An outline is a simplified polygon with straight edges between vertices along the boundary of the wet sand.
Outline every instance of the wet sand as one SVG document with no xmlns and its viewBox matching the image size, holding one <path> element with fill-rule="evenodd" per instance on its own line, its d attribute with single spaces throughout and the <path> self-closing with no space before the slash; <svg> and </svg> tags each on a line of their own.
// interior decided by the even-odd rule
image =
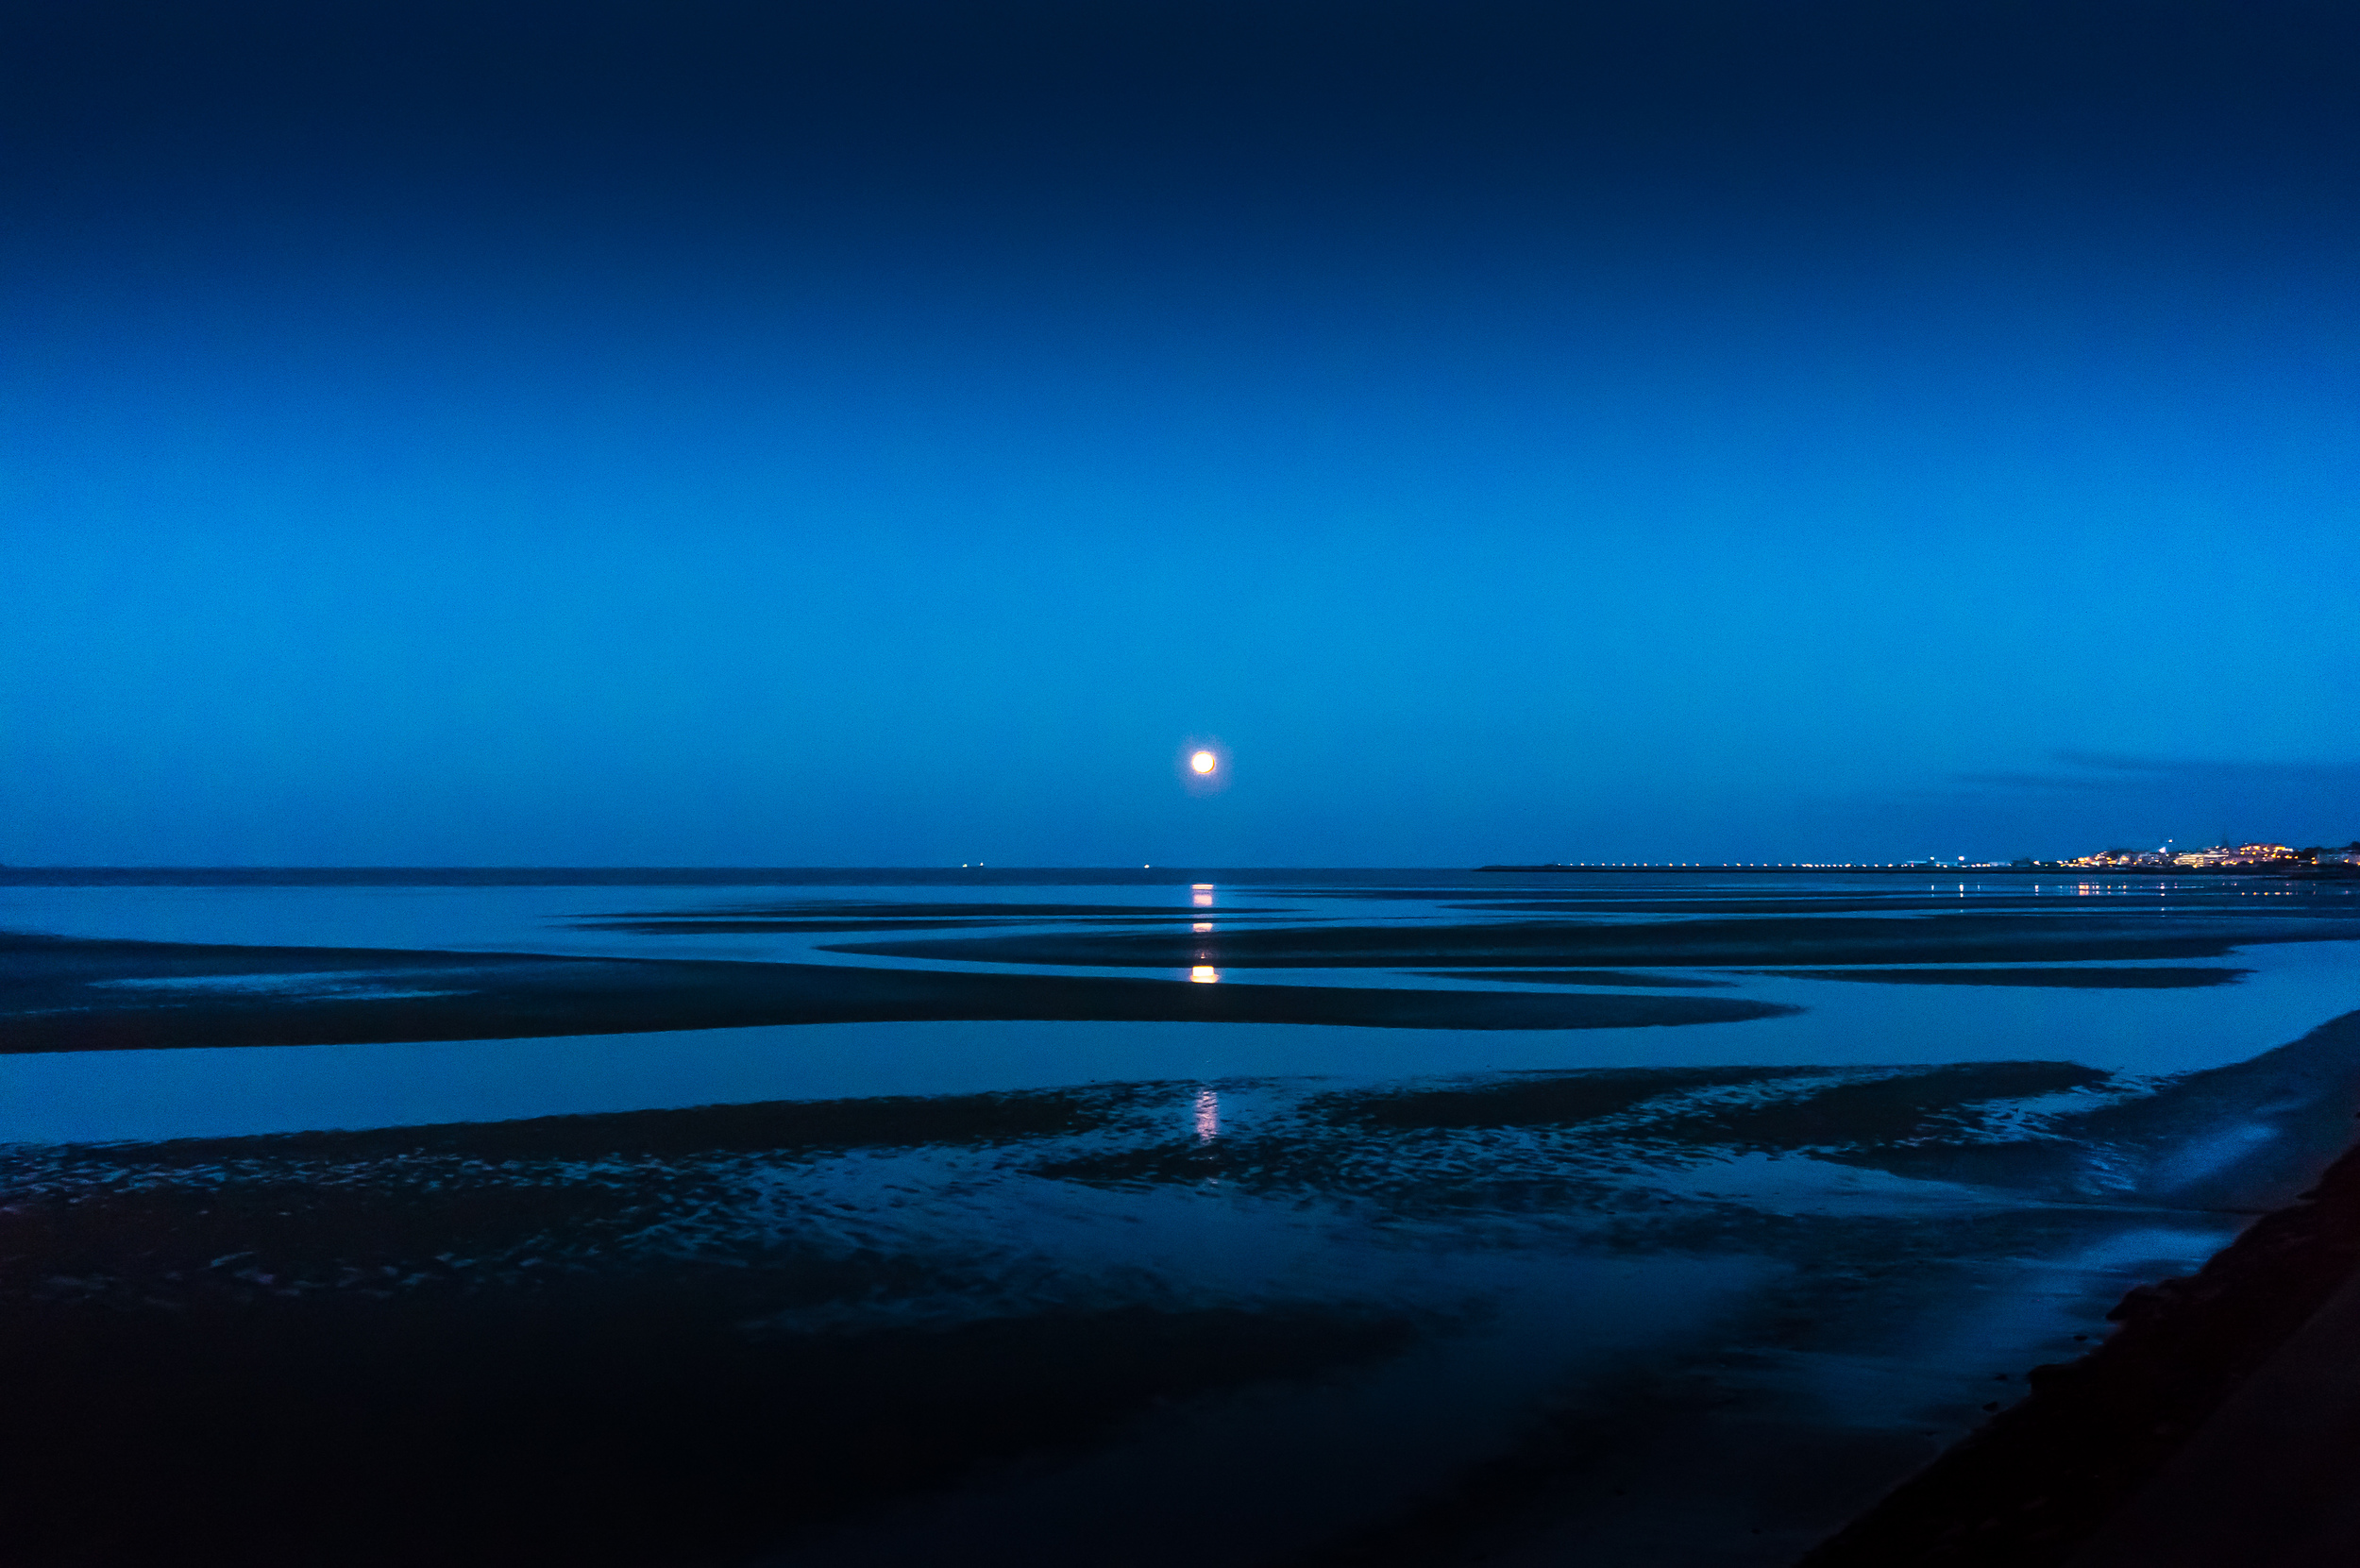
<svg viewBox="0 0 2360 1568">
<path fill-rule="evenodd" d="M 2199 1433 L 2360 1273 L 2360 1147 L 2334 1161 L 2315 1188 L 2256 1222 L 2192 1277 L 2168 1279 L 2133 1290 L 2110 1316 L 2122 1325 L 2082 1359 L 2032 1369 L 2030 1392 L 1803 1560 L 1802 1568 L 2061 1568 L 2090 1544 L 2107 1565 L 2131 1561 L 2330 1563 L 2342 1558 L 2267 1555 L 2344 1514 L 2352 1451 L 2324 1456 L 2293 1442 L 2277 1454 L 2241 1455 L 2242 1473 L 2221 1455 L 2217 1473 L 2183 1474 L 2179 1485 L 2208 1495 L 2192 1507 L 2144 1494 Z M 2355 1095 L 2349 1061 L 2360 1043 L 2360 1014 L 2325 1025 L 2302 1045 L 2334 1045 L 2345 1064 L 2339 1115 L 2348 1121 Z M 2316 1369 L 2279 1367 L 2301 1380 L 2350 1383 L 2350 1343 L 2314 1345 Z M 2174 1518 L 2175 1544 L 2137 1546 L 2153 1525 L 2141 1512 L 2159 1509 Z M 2247 1516 L 2267 1481 L 2276 1517 Z M 2352 1411 L 2340 1409 L 2316 1424 L 2326 1433 L 2350 1425 Z"/>
<path fill-rule="evenodd" d="M 699 911 L 646 911 L 620 913 L 573 922 L 580 929 L 615 931 L 651 936 L 738 935 L 774 933 L 952 929 L 1055 922 L 1098 925 L 1167 925 L 1193 919 L 1192 911 L 1171 906 L 1039 902 L 995 903 L 858 900 L 822 900 Z M 1233 908 L 1222 911 L 1226 919 L 1263 915 L 1271 911 Z"/>
<path fill-rule="evenodd" d="M 0 1050 L 43 1052 L 530 1037 L 794 1023 L 961 1020 L 1277 1022 L 1391 1028 L 1588 1029 L 1739 1021 L 1795 1012 L 1791 1006 L 1742 999 L 1294 986 L 692 960 L 604 959 L 362 949 L 243 948 L 0 936 Z"/>
<path fill-rule="evenodd" d="M 1817 1159 L 1915 1175 L 1927 1165 L 1955 1161 L 2007 1163 L 2010 1183 L 2072 1192 L 2083 1175 L 2081 1166 L 2062 1145 L 1999 1141 L 1978 1125 L 1981 1109 L 2026 1097 L 2116 1087 L 2103 1071 L 2060 1062 L 1989 1062 L 1884 1070 L 1778 1067 L 1604 1069 L 1490 1075 L 1475 1081 L 1314 1094 L 1299 1118 L 1259 1134 L 1230 1135 L 1206 1144 L 1153 1146 L 1062 1159 L 1039 1170 L 1065 1179 L 1104 1182 L 1191 1183 L 1214 1177 L 1240 1190 L 1274 1194 L 1379 1192 L 1412 1208 L 1462 1207 L 1507 1201 L 1516 1207 L 1596 1202 L 1616 1184 L 1600 1177 L 1618 1164 L 1671 1151 L 1711 1149 L 1720 1155 L 1812 1154 Z M 1585 1147 L 1564 1147 L 1495 1187 L 1464 1167 L 1449 1165 L 1431 1185 L 1405 1184 L 1406 1167 L 1372 1166 L 1365 1144 L 1371 1133 L 1426 1135 L 1522 1130 L 1575 1131 Z"/>
<path fill-rule="evenodd" d="M 1557 986 L 1641 987 L 1645 988 L 1718 988 L 1732 983 L 1703 978 L 1598 969 L 1461 969 L 1420 971 L 1431 978 Z"/>
<path fill-rule="evenodd" d="M 1149 1200 L 1107 1212 L 1153 1216 L 1164 1194 L 1218 1208 L 1236 1199 L 1281 1212 L 1340 1205 L 1411 1227 L 1536 1223 L 1635 1267 L 1672 1257 L 1762 1256 L 1796 1272 L 1747 1324 L 1713 1328 L 1698 1358 L 1812 1357 L 1857 1349 L 1852 1294 L 1887 1276 L 1935 1297 L 1961 1286 L 1958 1217 L 1765 1210 L 1660 1185 L 1684 1165 L 1799 1150 L 1868 1163 L 1992 1155 L 2015 1127 L 2017 1168 L 2073 1192 L 2081 1144 L 2022 1132 L 2007 1109 L 2028 1094 L 2085 1096 L 2085 1121 L 2113 1143 L 2146 1148 L 2334 1078 L 2345 1040 L 2330 1033 L 2128 1102 L 2105 1073 L 2064 1062 L 1999 1062 L 1905 1068 L 1638 1068 L 1515 1072 L 1354 1087 L 1302 1085 L 1288 1107 L 1206 1134 L 1173 1114 L 1206 1092 L 1197 1084 L 1131 1084 L 1031 1092 L 729 1105 L 470 1124 L 0 1151 L 0 1360 L 12 1417 L 0 1431 L 18 1560 L 45 1564 L 166 1561 L 218 1541 L 250 1563 L 464 1561 L 576 1565 L 742 1562 L 910 1510 L 965 1481 L 987 1489 L 1056 1467 L 1208 1395 L 1260 1401 L 1386 1367 L 1466 1329 L 1467 1314 L 1352 1290 L 1194 1300 L 1097 1252 L 1064 1261 L 894 1220 L 902 1205 L 997 1178 L 1028 1194 L 1056 1184 Z M 1375 1499 L 1321 1562 L 1463 1563 L 1494 1536 L 1521 1537 L 1573 1503 L 1580 1529 L 1614 1515 L 1622 1455 L 1649 1443 L 1650 1529 L 1706 1492 L 1783 1530 L 1824 1530 L 1912 1458 L 1913 1437 L 1809 1425 L 1772 1392 L 1682 1361 L 1539 1410 L 1503 1456 L 1417 1494 Z M 2041 1256 L 2120 1222 L 2085 1201 L 2048 1210 L 2008 1201 L 1972 1210 L 1979 1254 Z M 1736 1425 L 1700 1474 L 1696 1445 L 1730 1401 L 1783 1423 L 1774 1444 Z M 1136 1519 L 1089 1523 L 1114 1561 Z M 1567 1299 L 1551 1289 L 1544 1322 L 1559 1336 Z"/>
<path fill-rule="evenodd" d="M 2207 916 L 1980 914 L 1885 919 L 1840 917 L 1593 923 L 1540 920 L 1451 926 L 1352 925 L 1222 930 L 1206 934 L 1087 934 L 954 937 L 831 944 L 832 952 L 939 960 L 1075 966 L 1165 967 L 1207 964 L 1227 968 L 1662 967 L 1911 964 L 1998 965 L 2216 957 L 2250 943 L 2349 939 L 2360 934 L 2360 921 L 2340 911 L 2325 917 L 2308 909 L 2299 914 L 2270 912 L 2234 921 Z"/>
<path fill-rule="evenodd" d="M 1726 1360 L 1845 1368 L 1892 1323 L 1981 1302 L 2005 1259 L 2065 1260 L 2149 1210 L 2194 1213 L 2308 1184 L 2303 1154 L 2350 1122 L 2352 1039 L 2325 1031 L 2303 1043 L 2166 1085 L 2057 1060 L 1895 1066 L 1626 1067 L 1391 1081 L 1226 1079 L 997 1094 L 787 1103 L 130 1146 L 0 1150 L 0 1362 L 15 1418 L 0 1438 L 18 1552 L 37 1563 L 158 1561 L 214 1550 L 248 1562 L 737 1563 L 915 1510 L 962 1486 L 997 1494 L 1087 1455 L 1119 1455 L 1175 1408 L 1221 1406 L 1250 1439 L 1279 1402 L 1413 1360 L 1493 1308 L 1379 1288 L 1406 1239 L 1434 1248 L 1441 1281 L 1564 1251 L 1636 1271 L 1703 1259 L 1767 1259 L 1786 1282 L 1700 1336 L 1696 1354 L 1553 1396 L 1493 1461 L 1369 1492 L 1368 1517 L 1303 1562 L 1452 1564 L 1561 1526 L 1572 1560 L 1624 1526 L 1648 1549 L 1595 1561 L 1721 1561 L 1767 1526 L 1787 1561 L 1932 1450 L 1932 1435 L 1811 1421 L 1822 1390 L 1752 1385 Z M 1092 1018 L 1559 1028 L 1763 1016 L 1741 997 L 1390 990 L 532 954 L 11 940 L 0 944 L 0 1031 L 94 1043 L 291 1043 L 327 1024 L 366 1039 L 457 1038 L 865 1019 Z M 1698 962 L 1691 934 L 1825 965 L 1863 962 L 1839 925 L 1938 943 L 1898 962 L 1946 963 L 1977 944 L 2032 943 L 2037 953 L 1924 971 L 1950 979 L 2081 956 L 2053 944 L 2168 937 L 2217 946 L 2360 930 L 2271 914 L 2238 921 L 2030 919 L 2017 930 L 1956 919 L 1531 922 L 1544 942 L 1638 933 L 1615 964 L 1663 941 Z M 1374 1217 L 1376 1244 L 1310 1292 L 1206 1282 L 1255 1250 L 1306 1256 L 1339 1217 Z M 1443 947 L 1451 978 L 1646 989 L 1677 979 L 1455 950 L 1467 928 L 1391 929 L 1385 940 Z M 1202 1484 L 1158 1492 L 1145 1516 L 1072 1492 L 1105 1561 L 1223 1499 Z M 1860 1213 L 1742 1188 L 1757 1170 L 1874 1200 L 1896 1175 L 1993 1185 Z M 644 912 L 598 917 L 693 938 L 727 921 L 868 921 L 866 907 L 814 901 L 677 919 Z M 1546 1275 L 1533 1349 L 1577 1337 L 1583 1294 Z M 1123 1249 L 1184 1211 L 1207 1239 L 1172 1256 Z M 1956 1433 L 1998 1385 L 1969 1367 L 1938 1419 Z M 1300 926 L 1212 935 L 1284 947 L 1375 928 Z M 910 905 L 890 925 L 983 923 L 975 905 Z M 1197 917 L 1028 905 L 1077 925 Z M 1430 1408 L 1407 1401 L 1366 1427 L 1380 1436 L 1437 1424 Z M 2227 1130 L 2260 1136 L 2226 1164 L 2180 1159 Z M 1042 1239 L 1077 1212 L 1095 1239 L 1061 1255 Z M 946 1532 L 935 1553 L 878 1560 L 953 1560 L 983 1546 Z M 1648 1322 L 1692 1304 L 1684 1285 L 1648 1299 Z M 1235 1514 L 1234 1543 L 1292 1516 Z M 1538 1388 L 1546 1356 L 1523 1354 L 1513 1380 Z M 1214 961 L 1194 935 L 1172 969 Z M 2069 1353 L 2044 1341 L 2005 1368 Z"/>
<path fill-rule="evenodd" d="M 1909 985 L 1937 985 L 2121 989 L 2152 989 L 2202 987 L 2234 983 L 2253 971 L 2245 969 L 2178 967 L 2001 968 L 1760 969 L 1742 972 L 1804 979 Z"/>
<path fill-rule="evenodd" d="M 1630 1205 L 1630 1156 L 1665 1137 L 1802 1145 L 1872 1089 L 1885 1135 L 1930 1135 L 1981 1103 L 2071 1077 L 2061 1063 L 1881 1075 L 1821 1069 L 1613 1070 L 1312 1093 L 1297 1119 L 1208 1144 L 1170 1125 L 1194 1086 L 1140 1084 L 1042 1092 L 718 1106 L 472 1124 L 0 1151 L 0 1367 L 11 1402 L 0 1446 L 10 1494 L 9 1560 L 51 1565 L 170 1561 L 216 1542 L 250 1564 L 472 1562 L 630 1566 L 741 1562 L 941 1492 L 1088 1450 L 1181 1403 L 1229 1391 L 1285 1391 L 1378 1365 L 1457 1329 L 1430 1308 L 1355 1299 L 1141 1300 L 1129 1270 L 1074 1272 L 879 1222 L 875 1201 L 847 1212 L 837 1187 L 884 1152 L 909 1151 L 935 1183 L 984 1150 L 1024 1183 L 1202 1191 L 1206 1177 L 1296 1203 L 1340 1192 L 1401 1216 L 1542 1213 L 1576 1219 L 1634 1257 L 1760 1248 L 1797 1260 L 1893 1252 L 1890 1225 L 1745 1220 L 1723 1203 Z M 1650 1413 L 1580 1409 L 1571 1465 Z M 1439 1522 L 1410 1509 L 1430 1546 L 1481 1534 L 1482 1519 Z M 1100 1534 L 1113 1553 L 1134 1522 L 1108 1520 Z M 1574 1141 L 1513 1152 L 1550 1131 Z"/>
<path fill-rule="evenodd" d="M 1932 985 L 2094 989 L 2167 989 L 2231 985 L 2253 971 L 2245 969 L 2180 966 L 2163 967 L 1998 968 L 1963 966 L 1954 968 L 1767 969 L 1732 970 L 1728 972 L 1785 978 L 1904 985 Z M 1432 978 L 1562 986 L 1690 988 L 1724 986 L 1733 982 L 1684 976 L 1595 969 L 1485 969 L 1421 970 Z"/>
<path fill-rule="evenodd" d="M 693 1564 L 740 1561 L 865 1509 L 947 1485 L 976 1469 L 1083 1447 L 1167 1403 L 1229 1388 L 1312 1379 L 1399 1351 L 1415 1328 L 1399 1315 L 1354 1308 L 1088 1303 L 898 1316 L 879 1304 L 980 1295 L 974 1267 L 956 1256 L 819 1243 L 807 1218 L 768 1213 L 763 1181 L 830 1151 L 1020 1143 L 1088 1134 L 1133 1114 L 1145 1086 L 1093 1091 L 716 1107 L 492 1124 L 11 1152 L 0 1168 L 0 1374 L 10 1403 L 0 1449 L 9 1496 L 6 1560 L 63 1566 L 221 1559 L 255 1564 Z"/>
</svg>

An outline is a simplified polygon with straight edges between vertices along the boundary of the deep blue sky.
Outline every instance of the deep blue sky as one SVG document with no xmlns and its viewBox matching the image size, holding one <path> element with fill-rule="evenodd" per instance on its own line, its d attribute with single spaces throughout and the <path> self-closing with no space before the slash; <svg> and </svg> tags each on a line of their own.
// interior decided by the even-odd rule
<svg viewBox="0 0 2360 1568">
<path fill-rule="evenodd" d="M 2360 13 L 2346 4 L 1287 4 L 136 5 L 17 2 L 0 32 L 0 859 L 11 863 L 1461 864 L 1498 859 L 1755 859 L 2040 853 L 2224 834 L 2342 841 L 2359 833 Z M 1231 787 L 1191 797 L 1172 763 L 1191 735 L 1231 749 Z"/>
</svg>

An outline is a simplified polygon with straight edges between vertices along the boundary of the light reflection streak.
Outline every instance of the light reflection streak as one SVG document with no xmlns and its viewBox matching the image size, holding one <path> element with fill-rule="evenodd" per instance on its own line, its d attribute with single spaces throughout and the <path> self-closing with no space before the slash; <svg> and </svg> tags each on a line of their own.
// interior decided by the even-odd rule
<svg viewBox="0 0 2360 1568">
<path fill-rule="evenodd" d="M 1194 1108 L 1194 1122 L 1197 1138 L 1200 1143 L 1207 1143 L 1218 1138 L 1220 1127 L 1218 1095 L 1211 1088 L 1203 1088 L 1197 1093 Z"/>
<path fill-rule="evenodd" d="M 1196 965 L 1189 970 L 1188 980 L 1197 983 L 1217 983 L 1221 977 L 1218 969 L 1210 965 Z"/>
</svg>

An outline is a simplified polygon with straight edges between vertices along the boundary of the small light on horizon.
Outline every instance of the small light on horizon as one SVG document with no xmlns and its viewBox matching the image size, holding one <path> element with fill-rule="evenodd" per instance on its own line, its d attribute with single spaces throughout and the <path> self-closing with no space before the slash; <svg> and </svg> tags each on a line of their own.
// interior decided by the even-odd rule
<svg viewBox="0 0 2360 1568">
<path fill-rule="evenodd" d="M 1198 965 L 1191 968 L 1188 978 L 1193 983 L 1217 983 L 1220 979 L 1219 970 L 1212 965 Z"/>
</svg>

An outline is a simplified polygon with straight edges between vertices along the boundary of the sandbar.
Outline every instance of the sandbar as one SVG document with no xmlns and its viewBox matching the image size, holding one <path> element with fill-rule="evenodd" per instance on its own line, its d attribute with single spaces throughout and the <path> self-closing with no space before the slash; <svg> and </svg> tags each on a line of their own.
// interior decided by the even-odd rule
<svg viewBox="0 0 2360 1568">
<path fill-rule="evenodd" d="M 2195 988 L 2232 984 L 2253 971 L 2246 969 L 2182 966 L 2163 967 L 2000 968 L 1962 966 L 1957 968 L 1808 969 L 1757 969 L 1737 972 L 1793 978 L 1889 984 L 2119 989 Z"/>
<path fill-rule="evenodd" d="M 970 1020 L 1299 1023 L 1399 1028 L 1558 1030 L 1731 1022 L 1790 1014 L 1794 1007 L 1742 999 L 1280 986 L 1117 977 L 954 972 L 844 965 L 625 959 L 380 950 L 234 947 L 0 936 L 0 1051 L 48 1052 L 524 1037 L 801 1023 Z"/>
<path fill-rule="evenodd" d="M 2240 919 L 2209 912 L 2191 916 L 2057 914 L 1705 919 L 1617 923 L 1536 920 L 1433 927 L 1395 924 L 1223 929 L 1205 934 L 1096 933 L 990 936 L 831 944 L 831 952 L 928 959 L 1075 966 L 1274 968 L 1340 967 L 1670 967 L 1928 963 L 2009 965 L 2054 962 L 2217 957 L 2245 943 L 2360 938 L 2360 919 L 2270 914 Z"/>
</svg>

